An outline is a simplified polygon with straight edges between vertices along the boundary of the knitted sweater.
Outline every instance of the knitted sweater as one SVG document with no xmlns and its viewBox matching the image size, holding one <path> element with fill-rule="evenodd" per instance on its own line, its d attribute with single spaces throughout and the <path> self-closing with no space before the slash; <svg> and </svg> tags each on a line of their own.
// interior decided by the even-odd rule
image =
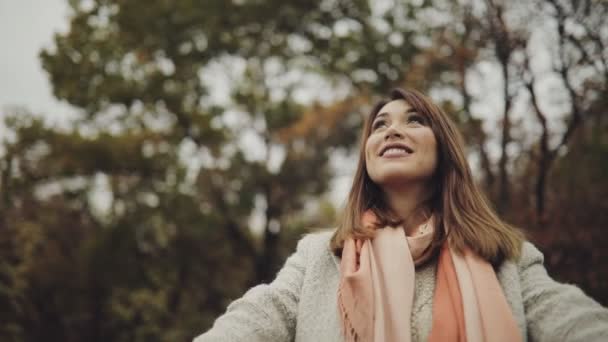
<svg viewBox="0 0 608 342">
<path fill-rule="evenodd" d="M 193 342 L 230 341 L 298 341 L 306 342 L 329 341 L 343 341 L 337 305 L 337 291 L 340 278 L 339 259 L 330 252 L 329 243 L 332 231 L 306 235 L 298 244 L 296 252 L 290 256 L 272 283 L 259 285 L 251 289 L 242 297 L 229 305 L 226 313 L 217 319 L 210 330 L 196 338 Z M 587 296 L 576 286 L 557 283 L 548 276 L 543 264 L 543 256 L 531 243 L 526 242 L 523 246 L 521 259 L 516 262 L 506 261 L 497 268 L 497 276 L 518 325 L 524 341 L 608 341 L 608 310 Z M 424 341 L 429 337 L 432 321 L 432 300 L 435 283 L 435 264 L 432 262 L 416 271 L 416 289 L 411 320 L 413 341 Z"/>
</svg>

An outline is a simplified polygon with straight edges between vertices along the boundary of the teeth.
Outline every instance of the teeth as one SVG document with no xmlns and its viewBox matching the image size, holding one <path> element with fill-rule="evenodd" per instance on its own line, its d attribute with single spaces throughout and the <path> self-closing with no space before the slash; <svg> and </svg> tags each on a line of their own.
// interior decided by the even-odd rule
<svg viewBox="0 0 608 342">
<path fill-rule="evenodd" d="M 399 155 L 408 154 L 408 153 L 405 149 L 401 148 L 390 148 L 385 151 L 384 150 L 383 156 L 388 155 Z"/>
</svg>

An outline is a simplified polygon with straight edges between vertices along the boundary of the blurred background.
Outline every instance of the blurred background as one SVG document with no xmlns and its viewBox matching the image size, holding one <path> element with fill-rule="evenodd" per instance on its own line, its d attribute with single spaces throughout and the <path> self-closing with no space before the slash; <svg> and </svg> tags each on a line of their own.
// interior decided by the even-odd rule
<svg viewBox="0 0 608 342">
<path fill-rule="evenodd" d="M 603 305 L 608 305 L 608 43 L 608 2 L 599 0 L 351 0 L 170 0 L 141 1 L 111 0 L 0 0 L 0 296 L 0 341 L 186 341 L 209 328 L 228 303 L 254 284 L 270 281 L 304 233 L 334 226 L 352 180 L 360 127 L 372 104 L 394 86 L 418 88 L 443 106 L 464 132 L 468 157 L 477 179 L 505 220 L 520 227 L 545 254 L 549 273 L 560 281 L 577 284 Z"/>
</svg>

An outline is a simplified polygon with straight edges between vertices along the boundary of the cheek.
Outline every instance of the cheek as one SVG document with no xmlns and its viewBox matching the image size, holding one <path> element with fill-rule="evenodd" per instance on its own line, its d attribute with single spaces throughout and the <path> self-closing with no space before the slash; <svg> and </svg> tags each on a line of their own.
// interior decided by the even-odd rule
<svg viewBox="0 0 608 342">
<path fill-rule="evenodd" d="M 437 160 L 438 156 L 437 145 L 436 139 L 431 130 L 424 138 L 424 143 L 425 149 L 424 147 L 425 158 L 426 162 L 434 167 L 437 165 Z"/>
<path fill-rule="evenodd" d="M 438 155 L 437 144 L 435 139 L 433 135 L 430 145 L 429 143 L 429 148 L 428 152 L 431 165 L 432 163 L 433 168 L 436 168 L 438 163 Z"/>
<path fill-rule="evenodd" d="M 373 138 L 369 138 L 366 143 L 364 152 L 365 156 L 366 171 L 369 176 L 373 181 L 377 181 L 377 172 L 376 168 L 377 168 L 379 162 L 376 158 L 375 152 L 377 149 L 377 142 Z"/>
<path fill-rule="evenodd" d="M 371 137 L 367 139 L 365 146 L 365 155 L 366 163 L 368 163 L 368 165 L 371 161 L 371 157 L 373 156 L 373 152 L 375 148 L 375 143 L 373 139 Z"/>
</svg>

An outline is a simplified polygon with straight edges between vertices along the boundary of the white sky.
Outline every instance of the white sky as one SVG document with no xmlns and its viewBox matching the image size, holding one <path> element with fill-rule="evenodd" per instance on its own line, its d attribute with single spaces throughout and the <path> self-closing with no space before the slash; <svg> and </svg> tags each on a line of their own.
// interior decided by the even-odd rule
<svg viewBox="0 0 608 342">
<path fill-rule="evenodd" d="M 53 34 L 57 32 L 65 32 L 68 28 L 68 6 L 65 0 L 0 0 L 0 42 L 2 46 L 0 52 L 0 115 L 4 115 L 6 107 L 21 106 L 37 114 L 43 114 L 46 119 L 53 123 L 64 121 L 66 117 L 73 115 L 74 111 L 69 105 L 54 98 L 48 78 L 42 67 L 38 56 L 42 48 L 52 46 Z"/>
</svg>

